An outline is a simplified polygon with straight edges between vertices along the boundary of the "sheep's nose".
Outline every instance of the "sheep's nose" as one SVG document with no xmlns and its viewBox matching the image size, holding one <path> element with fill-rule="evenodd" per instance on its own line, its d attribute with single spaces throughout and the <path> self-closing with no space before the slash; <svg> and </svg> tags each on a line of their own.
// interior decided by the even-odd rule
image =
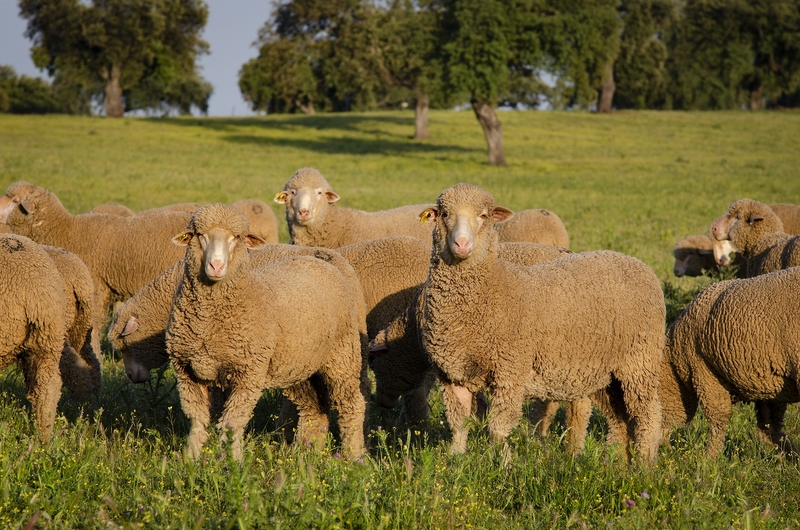
<svg viewBox="0 0 800 530">
<path fill-rule="evenodd" d="M 471 242 L 466 238 L 457 238 L 454 242 L 456 248 L 455 249 L 456 254 L 460 256 L 464 256 L 468 254 L 471 250 Z"/>
<path fill-rule="evenodd" d="M 209 271 L 211 276 L 219 277 L 223 275 L 225 267 L 225 263 L 220 260 L 213 260 L 208 263 Z"/>
</svg>

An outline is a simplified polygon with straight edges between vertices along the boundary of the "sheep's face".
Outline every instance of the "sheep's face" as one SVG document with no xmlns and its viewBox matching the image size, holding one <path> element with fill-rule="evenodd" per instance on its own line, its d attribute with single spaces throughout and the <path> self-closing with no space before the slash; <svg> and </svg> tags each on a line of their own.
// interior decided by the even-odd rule
<svg viewBox="0 0 800 530">
<path fill-rule="evenodd" d="M 283 191 L 277 194 L 274 200 L 280 204 L 285 204 L 287 209 L 287 219 L 291 224 L 307 226 L 316 220 L 321 223 L 328 204 L 332 204 L 339 200 L 339 196 L 328 187 L 315 187 L 303 186 L 301 187 L 288 187 Z"/>
<path fill-rule="evenodd" d="M 442 193 L 437 202 L 436 206 L 425 209 L 419 217 L 422 222 L 436 222 L 434 233 L 434 241 L 438 241 L 439 252 L 448 262 L 465 260 L 472 256 L 477 246 L 480 234 L 492 229 L 492 224 L 504 221 L 512 216 L 513 212 L 503 207 L 493 205 L 493 199 L 491 195 L 477 187 L 466 185 L 458 185 Z"/>
<path fill-rule="evenodd" d="M 45 203 L 44 199 L 48 192 L 42 188 L 25 182 L 18 182 L 9 186 L 5 195 L 0 200 L 0 223 L 4 223 L 16 228 L 31 222 L 31 216 L 38 210 L 43 210 Z"/>
<path fill-rule="evenodd" d="M 146 335 L 144 331 L 140 330 L 138 319 L 133 315 L 125 321 L 117 317 L 125 312 L 124 308 L 116 316 L 108 331 L 108 337 L 114 349 L 122 354 L 126 374 L 131 382 L 135 384 L 143 383 L 149 380 L 151 370 L 162 366 L 169 362 L 163 330 L 157 333 Z"/>
<path fill-rule="evenodd" d="M 766 234 L 776 232 L 783 232 L 783 224 L 776 214 L 766 205 L 751 199 L 742 199 L 731 204 L 726 216 L 727 228 L 727 238 L 717 238 L 721 239 L 728 239 L 743 252 L 748 252 L 753 244 L 761 237 Z"/>
<path fill-rule="evenodd" d="M 712 250 L 715 262 L 719 265 L 723 266 L 727 266 L 731 264 L 731 255 L 739 250 L 734 246 L 730 240 L 716 241 L 718 240 L 712 240 Z"/>
<path fill-rule="evenodd" d="M 186 231 L 174 237 L 172 241 L 175 245 L 188 247 L 186 257 L 188 265 L 204 279 L 214 283 L 220 282 L 229 276 L 231 265 L 240 261 L 246 253 L 246 248 L 258 248 L 267 243 L 261 238 L 248 233 L 247 219 L 235 208 L 218 204 L 201 207 L 194 214 Z"/>
</svg>

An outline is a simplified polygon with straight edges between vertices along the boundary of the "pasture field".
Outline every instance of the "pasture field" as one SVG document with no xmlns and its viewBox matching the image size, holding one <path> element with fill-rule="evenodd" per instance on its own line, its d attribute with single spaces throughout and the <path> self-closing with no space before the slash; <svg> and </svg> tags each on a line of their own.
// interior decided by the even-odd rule
<svg viewBox="0 0 800 530">
<path fill-rule="evenodd" d="M 128 384 L 119 357 L 104 349 L 102 410 L 89 419 L 66 397 L 61 400 L 53 443 L 38 445 L 20 372 L 15 367 L 0 373 L 0 527 L 19 528 L 547 528 L 655 528 L 800 528 L 800 463 L 759 443 L 752 407 L 736 405 L 723 456 L 709 460 L 703 450 L 708 428 L 702 417 L 672 433 L 655 466 L 628 466 L 604 443 L 605 422 L 595 414 L 585 452 L 574 457 L 565 452 L 563 411 L 547 439 L 539 440 L 524 422 L 510 437 L 514 457 L 506 470 L 479 425 L 473 430 L 466 455 L 447 455 L 448 431 L 440 399 L 434 392 L 430 424 L 402 432 L 392 427 L 395 413 L 369 405 L 371 451 L 361 462 L 339 459 L 334 429 L 327 448 L 287 447 L 273 428 L 280 403 L 277 393 L 264 394 L 249 428 L 243 464 L 233 461 L 215 433 L 198 461 L 187 461 L 181 453 L 188 431 L 169 369 L 139 387 Z M 123 119 L 61 116 L 27 117 L 0 115 L 0 189 L 17 180 L 27 180 L 55 192 L 70 211 L 78 213 L 104 202 L 120 202 L 136 210 L 184 201 L 229 202 L 250 196 L 270 203 L 281 220 L 284 212 L 271 200 L 298 167 L 313 166 L 322 171 L 341 198 L 339 205 L 373 210 L 434 201 L 442 190 L 458 182 L 472 182 L 493 192 L 496 203 L 513 209 L 546 208 L 555 211 L 567 225 L 574 250 L 613 249 L 639 258 L 652 267 L 663 283 L 671 319 L 710 278 L 673 278 L 671 246 L 684 235 L 699 234 L 736 199 L 750 197 L 765 202 L 800 203 L 800 114 L 789 112 L 622 112 L 607 116 L 578 112 L 501 113 L 508 167 L 487 167 L 484 139 L 472 112 L 431 112 L 431 141 L 413 142 L 413 113 L 403 112 L 249 118 Z M 800 414 L 793 404 L 787 416 L 787 433 L 800 442 Z"/>
</svg>

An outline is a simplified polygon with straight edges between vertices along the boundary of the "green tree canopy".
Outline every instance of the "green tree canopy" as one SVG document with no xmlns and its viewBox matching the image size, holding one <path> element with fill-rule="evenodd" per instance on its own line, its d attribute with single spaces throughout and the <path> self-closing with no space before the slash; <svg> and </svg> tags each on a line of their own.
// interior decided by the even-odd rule
<svg viewBox="0 0 800 530">
<path fill-rule="evenodd" d="M 37 67 L 48 69 L 49 74 L 66 73 L 73 79 L 80 80 L 93 95 L 102 95 L 107 116 L 119 117 L 127 110 L 162 106 L 188 112 L 192 104 L 206 110 L 212 87 L 198 75 L 195 63 L 196 56 L 207 51 L 209 45 L 199 37 L 209 14 L 202 0 L 93 0 L 90 4 L 75 0 L 20 0 L 21 15 L 28 20 L 27 36 L 33 40 L 32 56 Z"/>
</svg>

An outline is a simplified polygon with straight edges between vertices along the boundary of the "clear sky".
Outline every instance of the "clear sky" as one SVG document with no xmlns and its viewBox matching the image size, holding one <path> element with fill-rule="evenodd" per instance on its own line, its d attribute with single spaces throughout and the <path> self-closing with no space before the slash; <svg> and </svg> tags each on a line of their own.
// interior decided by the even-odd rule
<svg viewBox="0 0 800 530">
<path fill-rule="evenodd" d="M 209 18 L 203 36 L 210 45 L 210 54 L 200 58 L 201 74 L 214 86 L 214 92 L 210 99 L 209 116 L 252 115 L 238 88 L 238 72 L 242 64 L 257 54 L 257 49 L 251 45 L 256 40 L 259 28 L 265 23 L 273 8 L 272 0 L 206 0 L 209 10 Z M 19 75 L 46 77 L 45 73 L 40 72 L 34 65 L 30 57 L 31 42 L 23 36 L 27 23 L 20 17 L 17 2 L 13 0 L 0 0 L 0 64 L 12 66 Z"/>
</svg>

